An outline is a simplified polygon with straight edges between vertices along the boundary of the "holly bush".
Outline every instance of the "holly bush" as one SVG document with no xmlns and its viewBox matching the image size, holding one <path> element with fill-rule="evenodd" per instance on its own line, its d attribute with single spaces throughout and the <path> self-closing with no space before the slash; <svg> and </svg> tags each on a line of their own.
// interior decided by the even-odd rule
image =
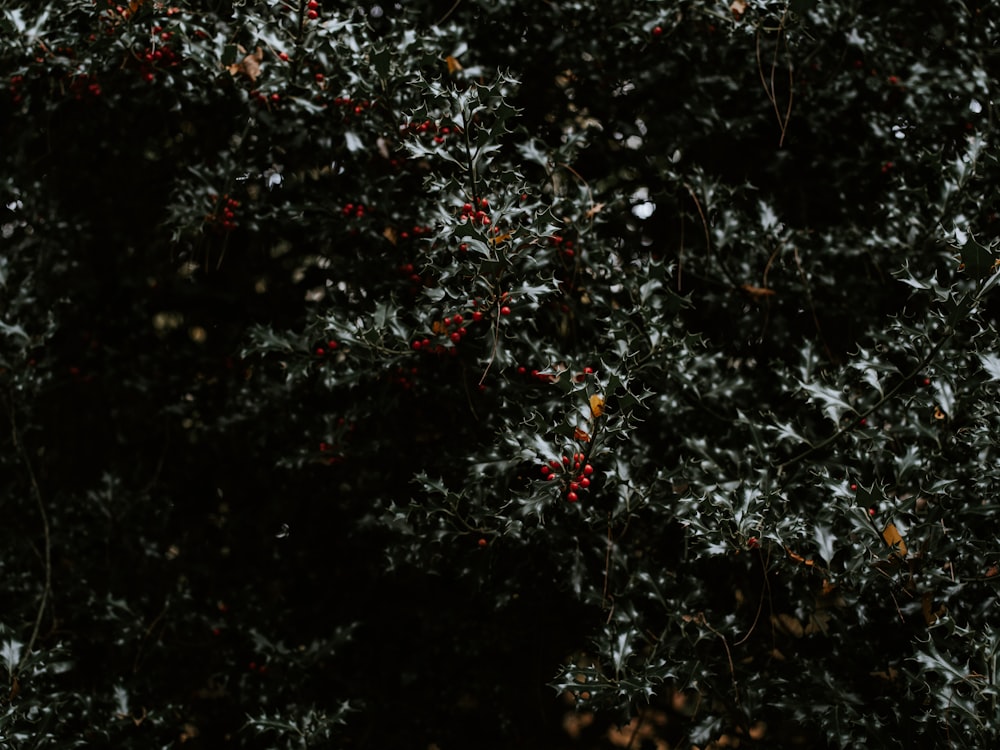
<svg viewBox="0 0 1000 750">
<path fill-rule="evenodd" d="M 640 747 L 985 747 L 1000 740 L 997 684 L 1000 451 L 997 156 L 993 143 L 1000 11 L 986 3 L 952 1 L 902 8 L 807 0 L 417 1 L 387 5 L 298 0 L 54 1 L 0 3 L 0 193 L 0 382 L 3 394 L 0 736 L 7 747 Z"/>
</svg>

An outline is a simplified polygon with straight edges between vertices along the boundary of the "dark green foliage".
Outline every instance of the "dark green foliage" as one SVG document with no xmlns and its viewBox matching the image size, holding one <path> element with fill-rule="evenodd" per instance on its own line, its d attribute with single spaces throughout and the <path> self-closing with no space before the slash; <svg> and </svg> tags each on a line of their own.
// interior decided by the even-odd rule
<svg viewBox="0 0 1000 750">
<path fill-rule="evenodd" d="M 704 747 L 736 737 L 747 747 L 987 747 L 997 743 L 1000 420 L 998 165 L 993 138 L 999 11 L 986 4 L 948 2 L 882 10 L 857 2 L 416 2 L 390 6 L 267 0 L 163 3 L 0 3 L 0 385 L 2 396 L 0 615 L 0 738 L 7 747 L 577 747 L 559 728 L 565 711 L 598 712 L 591 737 L 638 715 L 673 747 Z"/>
</svg>

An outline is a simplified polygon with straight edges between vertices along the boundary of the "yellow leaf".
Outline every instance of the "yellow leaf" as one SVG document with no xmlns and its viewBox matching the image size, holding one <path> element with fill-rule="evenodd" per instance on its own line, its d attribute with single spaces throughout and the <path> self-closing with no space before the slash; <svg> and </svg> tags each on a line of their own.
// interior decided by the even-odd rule
<svg viewBox="0 0 1000 750">
<path fill-rule="evenodd" d="M 595 394 L 590 397 L 589 402 L 591 411 L 594 418 L 599 418 L 604 412 L 604 406 L 605 402 L 603 396 Z"/>
<path fill-rule="evenodd" d="M 902 537 L 897 528 L 894 524 L 890 523 L 886 527 L 882 534 L 885 541 L 893 550 L 893 552 L 901 557 L 907 556 L 907 547 Z"/>
<path fill-rule="evenodd" d="M 446 62 L 448 69 L 449 74 L 451 75 L 463 69 L 457 58 L 450 55 L 446 57 Z"/>
</svg>

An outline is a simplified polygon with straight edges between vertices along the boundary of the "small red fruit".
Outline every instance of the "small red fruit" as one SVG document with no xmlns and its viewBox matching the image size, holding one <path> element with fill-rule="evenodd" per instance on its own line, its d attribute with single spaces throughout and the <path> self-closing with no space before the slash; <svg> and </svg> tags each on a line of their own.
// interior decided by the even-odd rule
<svg viewBox="0 0 1000 750">
<path fill-rule="evenodd" d="M 478 322 L 482 319 L 483 315 L 480 311 L 476 311 L 472 313 L 472 318 L 474 322 Z"/>
<path fill-rule="evenodd" d="M 318 12 L 315 10 L 309 10 L 307 13 L 307 17 L 312 20 L 314 20 L 318 18 Z"/>
<path fill-rule="evenodd" d="M 748 548 L 754 549 L 759 546 L 759 540 L 753 536 L 748 539 L 747 544 Z"/>
<path fill-rule="evenodd" d="M 579 481 L 580 486 L 585 489 L 589 487 L 591 483 L 590 479 L 586 477 L 582 477 Z"/>
<path fill-rule="evenodd" d="M 571 491 L 567 493 L 566 497 L 569 502 L 577 502 L 578 498 L 578 495 L 574 492 Z"/>
<path fill-rule="evenodd" d="M 594 471 L 593 467 L 589 464 L 588 464 L 584 466 L 583 471 L 586 476 L 588 476 L 592 475 Z"/>
<path fill-rule="evenodd" d="M 325 77 L 323 73 L 316 73 L 314 77 L 317 82 L 321 82 L 324 81 Z"/>
<path fill-rule="evenodd" d="M 450 338 L 452 342 L 457 343 L 461 340 L 461 334 L 457 332 L 452 332 L 454 333 L 450 334 Z"/>
<path fill-rule="evenodd" d="M 420 350 L 421 348 L 421 342 L 422 341 L 416 340 L 412 342 L 412 348 L 415 350 Z"/>
<path fill-rule="evenodd" d="M 487 540 L 481 537 L 478 541 L 478 546 L 482 548 L 487 546 L 488 544 Z"/>
<path fill-rule="evenodd" d="M 654 37 L 658 37 L 662 35 L 663 31 L 661 26 L 656 26 L 652 29 L 652 33 Z"/>
<path fill-rule="evenodd" d="M 289 61 L 289 57 L 287 53 L 283 52 L 280 52 L 278 56 L 281 61 L 285 62 Z"/>
<path fill-rule="evenodd" d="M 331 340 L 327 342 L 327 347 L 331 350 L 336 350 L 339 346 L 338 342 L 334 340 Z"/>
<path fill-rule="evenodd" d="M 850 486 L 851 491 L 856 491 L 858 488 L 857 484 L 855 483 L 851 483 Z"/>
<path fill-rule="evenodd" d="M 508 306 L 502 306 L 499 311 L 502 316 L 509 316 L 511 313 L 511 308 Z"/>
</svg>

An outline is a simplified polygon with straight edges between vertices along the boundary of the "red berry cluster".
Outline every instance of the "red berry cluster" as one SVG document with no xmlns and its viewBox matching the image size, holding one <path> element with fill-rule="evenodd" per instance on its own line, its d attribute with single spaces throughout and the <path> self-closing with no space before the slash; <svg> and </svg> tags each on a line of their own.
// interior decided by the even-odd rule
<svg viewBox="0 0 1000 750">
<path fill-rule="evenodd" d="M 409 133 L 420 135 L 426 135 L 431 137 L 434 143 L 440 145 L 444 143 L 449 136 L 462 132 L 456 125 L 439 125 L 430 120 L 426 120 L 421 122 L 411 122 L 400 127 L 400 131 L 404 134 Z"/>
<path fill-rule="evenodd" d="M 484 315 L 478 310 L 465 314 L 457 313 L 453 316 L 448 316 L 433 324 L 433 331 L 435 335 L 447 340 L 456 346 L 468 333 L 467 325 L 481 321 Z M 441 343 L 436 344 L 428 337 L 414 340 L 410 346 L 416 351 L 425 351 L 437 354 L 443 354 L 446 350 L 453 354 L 457 351 L 454 346 L 447 348 Z"/>
<path fill-rule="evenodd" d="M 330 340 L 326 342 L 318 344 L 314 349 L 314 353 L 316 356 L 321 358 L 330 355 L 340 347 L 336 340 Z"/>
<path fill-rule="evenodd" d="M 248 91 L 248 96 L 259 104 L 276 108 L 281 99 L 281 95 L 279 93 L 275 92 L 268 95 L 263 93 L 256 89 Z"/>
<path fill-rule="evenodd" d="M 549 239 L 550 244 L 559 250 L 560 254 L 567 258 L 571 258 L 575 256 L 574 241 L 566 239 L 558 235 L 552 235 Z"/>
<path fill-rule="evenodd" d="M 491 222 L 491 218 L 485 213 L 489 206 L 489 201 L 484 198 L 478 201 L 478 207 L 472 203 L 466 203 L 461 206 L 461 211 L 459 216 L 460 220 L 465 221 L 471 220 L 473 224 L 478 224 L 484 226 L 488 226 Z"/>
<path fill-rule="evenodd" d="M 268 669 L 266 664 L 258 664 L 252 660 L 248 665 L 248 670 L 252 672 L 256 672 L 257 674 L 264 675 L 267 673 Z"/>
<path fill-rule="evenodd" d="M 102 93 L 102 89 L 95 75 L 81 74 L 73 77 L 70 86 L 69 91 L 73 96 L 75 100 L 80 101 L 86 95 L 94 97 L 100 97 Z M 14 100 L 17 101 L 17 96 Z"/>
<path fill-rule="evenodd" d="M 546 481 L 555 481 L 559 480 L 559 474 L 564 475 L 562 479 L 566 500 L 570 502 L 578 502 L 580 493 L 589 489 L 594 470 L 591 464 L 585 462 L 585 454 L 577 452 L 573 454 L 572 460 L 569 456 L 563 455 L 561 461 L 551 460 L 540 468 L 540 472 Z"/>
<path fill-rule="evenodd" d="M 233 230 L 237 227 L 236 216 L 236 211 L 241 205 L 240 201 L 231 197 L 227 194 L 223 194 L 221 205 L 216 195 L 209 195 L 209 200 L 216 205 L 216 211 L 206 217 L 206 222 L 225 232 L 229 232 Z"/>
<path fill-rule="evenodd" d="M 307 7 L 307 18 L 311 20 L 316 20 L 319 16 L 319 3 L 315 0 L 309 0 Z"/>
<path fill-rule="evenodd" d="M 353 115 L 357 116 L 361 114 L 372 107 L 372 102 L 367 99 L 357 100 L 353 99 L 349 96 L 339 96 L 333 99 L 333 104 L 342 109 L 345 119 Z M 322 74 L 317 74 L 317 82 L 320 82 Z"/>
<path fill-rule="evenodd" d="M 137 54 L 140 61 L 140 75 L 146 82 L 152 82 L 155 78 L 155 73 L 157 69 L 176 66 L 180 61 L 178 55 L 166 44 L 174 35 L 170 32 L 164 31 L 161 26 L 152 26 L 153 43 Z"/>
<path fill-rule="evenodd" d="M 362 218 L 366 212 L 366 208 L 363 204 L 347 203 L 342 207 L 341 211 L 344 216 L 349 217 Z"/>
<path fill-rule="evenodd" d="M 13 103 L 19 103 L 23 97 L 20 91 L 24 78 L 22 75 L 15 75 L 10 78 L 8 89 L 12 96 Z"/>
<path fill-rule="evenodd" d="M 431 233 L 432 229 L 429 226 L 415 225 L 409 230 L 402 230 L 397 235 L 399 240 L 409 240 L 411 237 L 418 238 L 427 234 Z"/>
</svg>

